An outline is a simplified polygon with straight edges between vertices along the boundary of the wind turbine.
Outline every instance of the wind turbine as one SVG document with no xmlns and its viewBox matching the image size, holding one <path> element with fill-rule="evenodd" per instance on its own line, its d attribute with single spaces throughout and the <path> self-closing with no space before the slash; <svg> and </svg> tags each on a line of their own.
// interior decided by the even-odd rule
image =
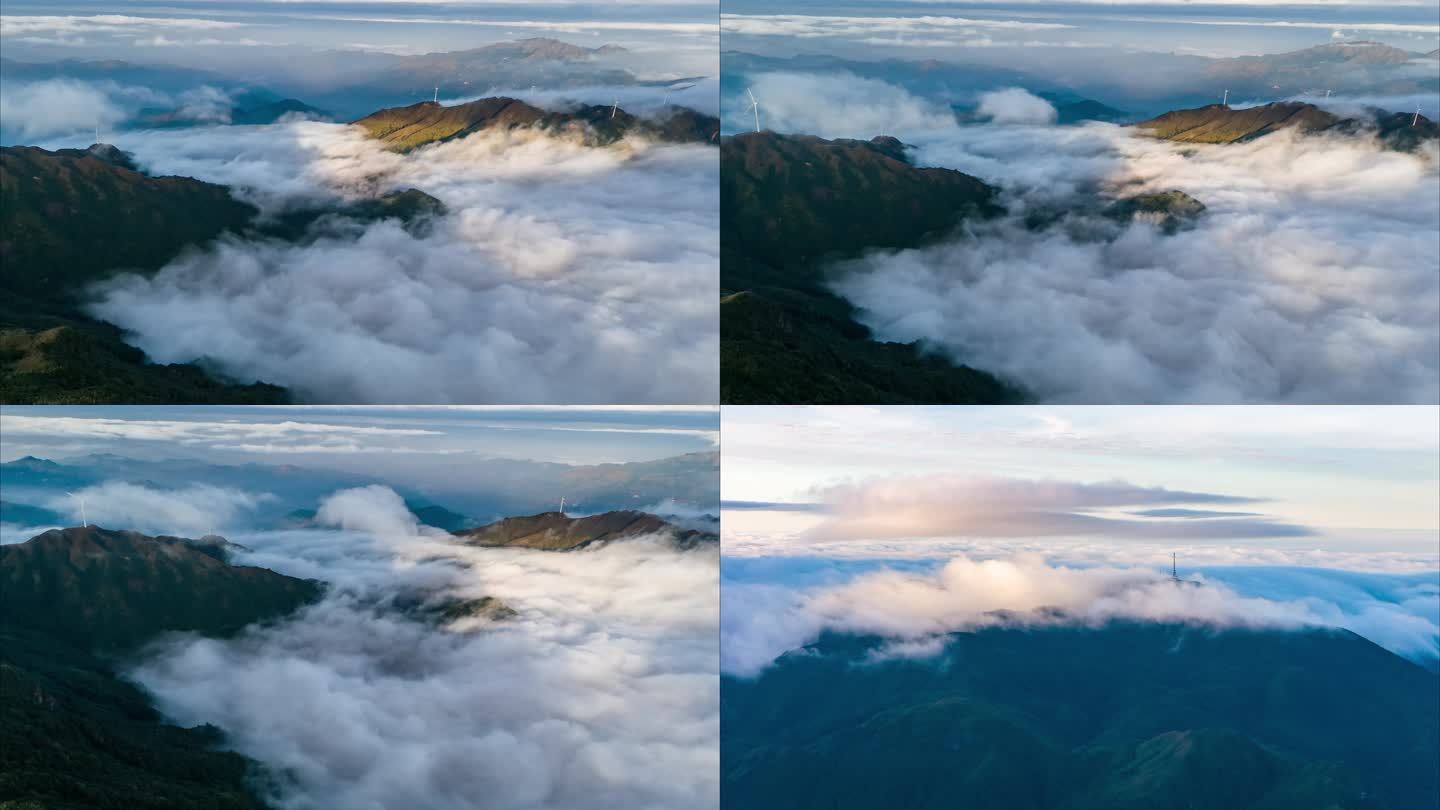
<svg viewBox="0 0 1440 810">
<path fill-rule="evenodd" d="M 82 514 L 82 525 L 86 528 L 88 528 L 88 520 L 85 508 L 85 502 L 83 496 L 75 493 L 67 491 L 67 495 L 76 499 L 79 503 Z"/>
<path fill-rule="evenodd" d="M 1417 104 L 1417 108 L 1413 118 L 1412 119 L 1412 127 L 1417 126 L 1418 124 L 1418 118 L 1420 117 L 1420 113 L 1421 107 Z"/>
<path fill-rule="evenodd" d="M 434 90 L 434 95 L 433 102 L 438 104 L 438 86 L 436 86 Z"/>
<path fill-rule="evenodd" d="M 612 108 L 612 113 L 610 117 L 612 119 L 614 119 L 617 113 L 618 109 L 618 96 L 613 103 Z"/>
<path fill-rule="evenodd" d="M 750 97 L 752 109 L 755 120 L 755 130 L 758 134 L 761 130 L 758 113 L 758 102 L 755 98 L 750 88 L 747 88 L 747 93 Z"/>
<path fill-rule="evenodd" d="M 1224 89 L 1224 94 L 1222 100 L 1222 106 L 1228 106 L 1228 89 Z"/>
<path fill-rule="evenodd" d="M 566 500 L 564 496 L 560 500 L 559 513 L 564 517 L 564 505 Z"/>
</svg>

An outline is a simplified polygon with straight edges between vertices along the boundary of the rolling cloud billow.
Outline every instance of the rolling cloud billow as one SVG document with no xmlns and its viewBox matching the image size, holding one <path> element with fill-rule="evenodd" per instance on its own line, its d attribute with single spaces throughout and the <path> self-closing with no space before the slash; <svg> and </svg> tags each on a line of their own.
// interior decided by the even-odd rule
<svg viewBox="0 0 1440 810">
<path fill-rule="evenodd" d="M 264 764 L 274 777 L 275 805 L 292 810 L 340 807 L 368 810 L 414 805 L 441 810 L 472 808 L 479 797 L 498 810 L 718 806 L 717 553 L 675 551 L 663 542 L 639 538 L 592 551 L 564 553 L 464 547 L 439 530 L 417 525 L 399 497 L 381 486 L 339 492 L 321 502 L 316 529 L 239 534 L 233 539 L 247 547 L 235 561 L 328 582 L 325 598 L 285 621 L 224 640 L 180 636 L 153 646 L 131 672 L 174 723 L 218 725 L 236 750 Z M 438 625 L 406 616 L 397 601 L 498 597 L 519 615 L 501 622 L 474 617 Z"/>
<path fill-rule="evenodd" d="M 203 360 L 236 379 L 275 382 L 312 401 L 433 402 L 712 402 L 717 396 L 718 321 L 713 297 L 718 259 L 717 169 L 713 147 L 664 145 L 633 139 L 604 149 L 534 132 L 480 133 L 399 156 L 366 139 L 357 128 L 311 121 L 268 126 L 134 133 L 121 144 L 154 174 L 181 174 L 230 185 L 270 216 L 310 205 L 415 187 L 434 195 L 449 208 L 427 228 L 404 228 L 397 219 L 333 229 L 305 243 L 229 239 L 208 250 L 187 253 L 152 277 L 120 276 L 96 290 L 91 312 L 126 329 L 134 343 L 160 363 Z"/>
<path fill-rule="evenodd" d="M 912 145 L 916 164 L 958 169 L 999 187 L 1008 216 L 968 226 L 934 246 L 877 252 L 833 268 L 833 289 L 861 308 L 860 319 L 883 340 L 921 343 L 957 361 L 1001 374 L 1048 403 L 1433 402 L 1440 398 L 1440 281 L 1435 233 L 1440 227 L 1440 146 L 1431 141 L 1415 153 L 1390 152 L 1364 136 L 1299 135 L 1288 130 L 1236 145 L 1171 144 L 1110 123 L 1057 128 L 1045 122 L 1040 98 L 1027 103 L 1019 91 L 991 95 L 981 107 L 993 123 L 960 126 L 944 108 L 880 82 L 869 82 L 856 102 L 884 114 L 872 116 L 813 102 L 845 88 L 845 77 L 775 74 L 755 85 L 767 88 L 761 114 L 773 127 L 843 138 L 893 135 Z M 1207 207 L 1191 226 L 1172 233 L 1143 217 L 1123 224 L 1101 214 L 1111 199 L 1172 190 L 1184 191 Z"/>
</svg>

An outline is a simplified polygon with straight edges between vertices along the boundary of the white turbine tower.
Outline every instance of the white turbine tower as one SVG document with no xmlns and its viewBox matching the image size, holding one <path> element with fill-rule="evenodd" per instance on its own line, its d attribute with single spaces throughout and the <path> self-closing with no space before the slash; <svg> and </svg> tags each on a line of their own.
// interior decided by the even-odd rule
<svg viewBox="0 0 1440 810">
<path fill-rule="evenodd" d="M 755 98 L 752 91 L 747 87 L 747 93 L 750 97 L 752 110 L 754 115 L 755 123 L 755 130 L 757 133 L 761 131 L 758 113 L 758 102 Z"/>
<path fill-rule="evenodd" d="M 560 498 L 559 512 L 561 516 L 564 516 L 564 506 L 566 498 L 563 495 L 561 499 Z"/>
<path fill-rule="evenodd" d="M 1222 100 L 1222 106 L 1228 106 L 1228 89 L 1225 89 Z"/>
<path fill-rule="evenodd" d="M 1421 106 L 1417 105 L 1416 111 L 1412 119 L 1412 127 L 1417 126 L 1418 124 L 1418 119 L 1420 116 Z"/>
<path fill-rule="evenodd" d="M 612 108 L 612 113 L 610 117 L 612 119 L 614 119 L 617 113 L 618 109 L 618 96 L 614 101 Z"/>
<path fill-rule="evenodd" d="M 434 94 L 433 101 L 434 103 L 438 104 L 438 86 L 436 86 L 434 90 Z"/>
<path fill-rule="evenodd" d="M 86 514 L 84 496 L 71 492 L 66 492 L 70 497 L 74 498 L 78 501 L 82 515 L 82 525 L 86 528 L 88 528 L 88 518 Z"/>
</svg>

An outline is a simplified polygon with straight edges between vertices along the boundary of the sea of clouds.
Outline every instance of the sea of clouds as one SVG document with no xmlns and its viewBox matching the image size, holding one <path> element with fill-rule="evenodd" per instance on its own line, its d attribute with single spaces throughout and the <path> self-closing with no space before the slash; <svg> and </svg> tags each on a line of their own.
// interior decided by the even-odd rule
<svg viewBox="0 0 1440 810">
<path fill-rule="evenodd" d="M 1302 136 L 1286 130 L 1248 143 L 1220 146 L 1176 144 L 1142 136 L 1131 128 L 1099 123 L 1059 128 L 1048 103 L 1015 87 L 982 96 L 978 108 L 986 122 L 962 126 L 943 107 L 881 82 L 831 74 L 766 74 L 754 83 L 765 90 L 761 125 L 783 131 L 860 138 L 892 134 L 912 145 L 915 164 L 958 169 L 998 186 L 1009 215 L 988 223 L 974 223 L 940 244 L 911 250 L 877 252 L 834 268 L 834 289 L 861 308 L 860 318 L 883 340 L 918 341 L 959 361 L 1003 375 L 1046 402 L 1298 402 L 1434 402 L 1440 398 L 1440 171 L 1440 146 L 1432 142 L 1415 154 L 1388 151 L 1367 137 Z M 1099 215 L 1104 199 L 1175 189 L 1186 192 L 1208 206 L 1193 228 L 1169 235 L 1153 220 L 1119 225 Z M 1055 225 L 1038 230 L 1025 226 L 1030 215 L 1059 216 Z M 734 98 L 726 104 L 732 126 L 743 124 Z"/>
<path fill-rule="evenodd" d="M 160 363 L 203 361 L 229 377 L 284 385 L 306 402 L 712 402 L 718 395 L 718 317 L 713 299 L 718 269 L 718 173 L 713 145 L 667 145 L 636 139 L 602 148 L 530 131 L 483 133 L 401 155 L 387 151 L 356 127 L 307 120 L 255 127 L 208 127 L 119 133 L 112 138 L 151 174 L 188 176 L 227 185 L 269 216 L 413 187 L 435 196 L 449 209 L 428 227 L 407 229 L 396 219 L 334 227 L 303 243 L 230 238 L 205 251 L 190 251 L 152 277 L 121 275 L 95 290 L 91 312 L 126 329 L 132 342 Z"/>
<path fill-rule="evenodd" d="M 589 808 L 718 807 L 717 553 L 674 551 L 658 538 L 629 541 L 590 551 L 564 553 L 464 547 L 444 532 L 417 524 L 399 496 L 383 486 L 337 492 L 320 505 L 315 529 L 232 534 L 245 548 L 234 561 L 327 582 L 324 599 L 287 620 L 225 640 L 176 636 L 151 648 L 129 674 L 152 693 L 167 719 L 185 725 L 212 723 L 225 731 L 230 745 L 267 766 L 278 787 L 274 802 L 287 810 L 340 807 L 369 810 L 409 805 L 431 808 Z M 394 603 L 405 600 L 498 597 L 519 615 L 500 622 L 475 617 L 440 626 L 407 617 Z"/>
</svg>

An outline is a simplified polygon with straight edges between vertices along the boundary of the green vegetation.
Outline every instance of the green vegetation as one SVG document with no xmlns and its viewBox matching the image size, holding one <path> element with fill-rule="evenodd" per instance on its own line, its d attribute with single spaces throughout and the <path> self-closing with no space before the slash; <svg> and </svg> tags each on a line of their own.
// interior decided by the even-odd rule
<svg viewBox="0 0 1440 810">
<path fill-rule="evenodd" d="M 1373 134 L 1385 147 L 1399 151 L 1414 151 L 1421 143 L 1440 137 L 1440 126 L 1424 116 L 1399 113 L 1386 114 L 1374 110 L 1370 115 L 1356 118 L 1343 118 L 1310 104 L 1294 102 L 1277 102 L 1260 106 L 1238 109 L 1222 105 L 1214 105 L 1193 109 L 1173 111 L 1140 123 L 1137 127 L 1156 137 L 1179 142 L 1217 144 L 1246 142 L 1283 129 L 1293 129 L 1303 132 L 1331 132 L 1350 135 Z"/>
<path fill-rule="evenodd" d="M 456 536 L 468 544 L 484 547 L 508 547 L 555 551 L 572 551 L 595 544 L 659 534 L 668 536 L 675 545 L 682 548 L 692 548 L 702 544 L 718 542 L 718 538 L 712 533 L 682 529 L 652 514 L 625 510 L 571 518 L 559 512 L 548 512 L 527 516 L 508 517 L 488 525 L 457 532 Z"/>
<path fill-rule="evenodd" d="M 149 363 L 141 352 L 125 343 L 121 331 L 82 312 L 84 289 L 122 270 L 155 271 L 186 249 L 248 226 L 256 209 L 233 198 L 225 187 L 179 177 L 152 178 L 135 171 L 127 156 L 110 146 L 98 145 L 88 150 L 49 151 L 31 147 L 0 147 L 0 400 L 9 403 L 152 403 L 181 402 L 278 403 L 288 399 L 283 389 L 263 384 L 239 385 L 222 382 L 196 365 L 158 365 Z"/>
<path fill-rule="evenodd" d="M 118 674 L 128 654 L 161 633 L 175 630 L 227 636 L 250 624 L 278 618 L 319 597 L 319 583 L 287 577 L 265 569 L 228 565 L 223 541 L 157 537 L 90 527 L 49 531 L 19 545 L 0 546 L 0 808 L 57 810 L 150 808 L 176 810 L 261 810 L 265 784 L 256 767 L 242 756 L 219 749 L 223 742 L 219 730 L 208 726 L 186 729 L 166 724 L 141 690 Z"/>
<path fill-rule="evenodd" d="M 392 150 L 406 152 L 427 144 L 448 141 L 480 131 L 530 128 L 557 133 L 572 133 L 595 145 L 607 145 L 633 134 L 667 142 L 713 142 L 719 130 L 718 119 L 683 108 L 673 107 L 655 120 L 638 117 L 608 105 L 583 105 L 564 112 L 547 111 L 518 100 L 504 97 L 491 97 L 451 107 L 429 102 L 381 110 L 355 122 L 372 137 L 382 141 Z"/>
<path fill-rule="evenodd" d="M 872 249 L 913 247 L 947 234 L 964 220 L 998 215 L 994 188 L 959 171 L 913 167 L 905 160 L 903 144 L 891 137 L 862 141 L 779 135 L 766 132 L 724 138 L 721 147 L 722 285 L 721 398 L 725 403 L 901 403 L 906 402 L 999 403 L 1020 401 L 1020 392 L 989 374 L 923 352 L 918 345 L 878 342 L 855 318 L 854 307 L 825 288 L 824 264 Z"/>
<path fill-rule="evenodd" d="M 245 757 L 220 749 L 222 742 L 218 729 L 207 726 L 186 729 L 166 724 L 140 689 L 115 673 L 114 663 L 42 635 L 10 630 L 8 624 L 0 632 L 0 810 L 260 810 L 267 806 L 257 795 L 258 772 Z"/>
<path fill-rule="evenodd" d="M 952 635 L 937 658 L 874 660 L 881 639 L 828 634 L 802 652 L 788 654 L 757 679 L 722 679 L 722 797 L 726 807 L 842 810 L 874 807 L 947 808 L 959 805 L 980 810 L 1420 810 L 1440 800 L 1440 677 L 1346 631 L 1266 631 L 1118 622 L 1099 628 L 1066 627 L 996 628 Z"/>
</svg>

